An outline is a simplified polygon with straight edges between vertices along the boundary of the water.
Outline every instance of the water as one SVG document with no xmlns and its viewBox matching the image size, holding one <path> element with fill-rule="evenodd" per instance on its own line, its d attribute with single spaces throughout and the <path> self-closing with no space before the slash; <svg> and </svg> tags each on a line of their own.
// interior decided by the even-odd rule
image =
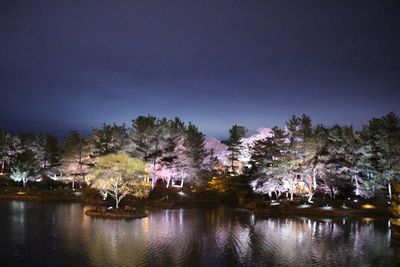
<svg viewBox="0 0 400 267">
<path fill-rule="evenodd" d="M 180 209 L 151 211 L 147 218 L 130 221 L 93 218 L 83 214 L 83 205 L 10 201 L 0 203 L 0 266 L 192 266 L 355 266 L 398 266 L 400 262 L 400 247 L 391 244 L 387 220 L 374 220 L 366 218 L 358 220 L 339 219 L 335 220 L 319 220 L 304 218 L 291 218 L 271 219 L 257 218 L 247 211 L 222 207 L 206 209 Z"/>
</svg>

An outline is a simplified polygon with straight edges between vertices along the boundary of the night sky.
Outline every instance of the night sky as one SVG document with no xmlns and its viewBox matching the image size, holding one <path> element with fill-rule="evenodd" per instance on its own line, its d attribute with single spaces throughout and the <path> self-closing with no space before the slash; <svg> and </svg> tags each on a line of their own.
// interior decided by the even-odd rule
<svg viewBox="0 0 400 267">
<path fill-rule="evenodd" d="M 229 127 L 236 123 L 245 125 L 252 131 L 264 126 L 282 125 L 293 114 L 309 113 L 315 122 L 350 124 L 359 127 L 373 117 L 381 116 L 391 111 L 400 114 L 400 1 L 374 0 L 344 1 L 283 1 L 233 1 L 182 1 L 133 1 L 71 1 L 39 0 L 31 1 L 1 0 L 0 5 L 0 128 L 12 131 L 46 131 L 62 137 L 72 128 L 87 131 L 103 122 L 131 123 L 132 118 L 142 114 L 171 117 L 180 116 L 183 120 L 194 122 L 204 133 L 218 137 L 225 137 Z"/>
</svg>

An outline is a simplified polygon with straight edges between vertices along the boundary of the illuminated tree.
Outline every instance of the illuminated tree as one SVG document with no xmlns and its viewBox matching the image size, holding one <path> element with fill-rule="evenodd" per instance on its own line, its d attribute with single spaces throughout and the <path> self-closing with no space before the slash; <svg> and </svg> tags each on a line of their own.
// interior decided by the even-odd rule
<svg viewBox="0 0 400 267">
<path fill-rule="evenodd" d="M 207 155 L 204 145 L 205 140 L 204 135 L 200 132 L 196 126 L 191 123 L 190 122 L 185 131 L 185 142 L 184 140 L 185 154 L 183 160 L 183 164 L 186 169 L 188 175 L 190 180 L 195 186 L 200 187 L 205 187 L 207 184 L 203 176 L 203 171 L 206 167 L 202 165 Z"/>
<path fill-rule="evenodd" d="M 221 169 L 225 169 L 226 168 L 224 167 L 229 165 L 228 154 L 228 150 L 227 146 L 217 139 L 212 137 L 210 137 L 206 136 L 204 140 L 204 148 L 206 151 L 208 155 L 205 159 L 205 164 L 207 165 L 209 161 L 212 161 L 214 157 L 218 160 L 218 164 L 220 165 Z"/>
<path fill-rule="evenodd" d="M 281 195 L 285 190 L 282 180 L 272 176 L 270 176 L 265 179 L 259 178 L 252 181 L 251 184 L 252 188 L 254 192 L 264 194 L 268 194 L 271 199 L 272 197 L 272 193 L 274 193 L 276 198 L 279 198 Z"/>
<path fill-rule="evenodd" d="M 130 143 L 129 151 L 133 156 L 138 157 L 146 161 L 148 161 L 157 154 L 158 146 L 160 135 L 160 120 L 153 116 L 148 115 L 146 116 L 140 116 L 132 121 L 132 129 L 129 135 L 129 139 Z"/>
<path fill-rule="evenodd" d="M 211 177 L 211 179 L 208 183 L 208 189 L 216 191 L 220 193 L 224 193 L 229 192 L 232 190 L 232 177 L 231 177 L 225 173 L 222 173 Z"/>
<path fill-rule="evenodd" d="M 24 171 L 16 168 L 17 169 L 12 169 L 10 177 L 13 180 L 17 182 L 21 182 L 22 180 L 23 187 L 26 187 L 26 184 L 28 180 L 28 171 Z"/>
<path fill-rule="evenodd" d="M 16 152 L 13 148 L 13 137 L 9 134 L 3 131 L 0 131 L 0 159 L 1 161 L 0 174 L 3 174 L 7 166 L 8 167 L 11 163 L 12 157 L 15 152 Z"/>
<path fill-rule="evenodd" d="M 38 154 L 38 158 L 41 168 L 44 169 L 51 167 L 57 166 L 60 164 L 61 150 L 60 146 L 56 137 L 48 134 L 41 134 L 37 136 L 37 140 L 39 147 Z"/>
<path fill-rule="evenodd" d="M 152 183 L 152 187 L 154 187 L 156 180 L 160 177 L 157 177 L 157 172 L 164 168 L 162 159 L 164 150 L 173 151 L 175 146 L 175 142 L 171 142 L 172 138 L 168 138 L 169 133 L 167 133 L 171 122 L 165 118 L 159 119 L 150 115 L 145 116 L 140 116 L 132 121 L 132 129 L 129 135 L 129 143 L 128 150 L 131 155 L 140 158 L 149 163 L 149 174 L 151 177 Z"/>
<path fill-rule="evenodd" d="M 368 125 L 364 129 L 364 133 L 368 141 L 368 145 L 370 145 L 370 156 L 369 158 L 370 164 L 374 169 L 377 179 L 381 180 L 380 184 L 388 188 L 389 199 L 392 195 L 391 183 L 395 180 L 395 178 L 400 176 L 400 118 L 396 116 L 397 115 L 392 112 L 381 118 L 370 120 Z"/>
<path fill-rule="evenodd" d="M 244 138 L 247 131 L 247 130 L 244 126 L 234 125 L 229 129 L 229 137 L 227 141 L 226 140 L 226 144 L 228 147 L 229 155 L 229 159 L 230 163 L 229 170 L 231 174 L 237 174 L 240 172 L 239 167 L 239 157 L 241 153 L 242 147 L 243 149 L 242 142 L 243 144 L 242 138 Z"/>
<path fill-rule="evenodd" d="M 40 164 L 38 158 L 38 147 L 33 135 L 29 134 L 25 134 L 18 137 L 20 141 L 17 149 L 18 153 L 16 154 L 12 164 L 12 170 L 18 170 L 21 172 L 26 172 L 28 176 L 32 176 L 37 174 L 40 169 Z"/>
<path fill-rule="evenodd" d="M 282 157 L 282 151 L 286 137 L 283 131 L 276 127 L 272 128 L 272 136 L 259 140 L 255 141 L 252 147 L 252 153 L 250 161 L 252 166 L 252 173 L 254 177 L 263 177 L 270 170 L 274 163 L 274 161 L 281 157 Z"/>
<path fill-rule="evenodd" d="M 238 159 L 245 168 L 252 168 L 251 158 L 253 153 L 253 148 L 256 142 L 259 141 L 264 140 L 268 138 L 273 136 L 273 129 L 269 128 L 262 128 L 258 129 L 256 134 L 254 134 L 248 137 L 245 137 L 241 139 L 242 143 L 242 145 L 240 149 L 240 153 Z"/>
<path fill-rule="evenodd" d="M 89 158 L 89 144 L 87 138 L 81 135 L 78 131 L 73 130 L 69 132 L 64 145 L 63 162 L 63 167 L 64 173 L 72 179 L 72 188 L 74 188 L 75 182 L 76 177 L 80 177 L 81 181 L 84 181 L 86 176 L 88 172 L 88 166 L 87 162 Z"/>
<path fill-rule="evenodd" d="M 120 152 L 124 150 L 127 141 L 127 137 L 126 128 L 124 124 L 120 126 L 115 124 L 115 123 L 111 125 L 103 123 L 100 128 L 93 129 L 90 137 L 90 141 L 92 148 L 92 154 L 95 156 L 101 156 Z"/>
<path fill-rule="evenodd" d="M 130 144 L 128 150 L 131 155 L 141 158 L 148 163 L 149 172 L 152 182 L 152 187 L 154 187 L 156 180 L 163 180 L 168 188 L 173 181 L 181 180 L 181 187 L 186 178 L 195 185 L 198 186 L 205 184 L 202 178 L 203 163 L 207 153 L 204 148 L 204 135 L 191 123 L 187 126 L 178 118 L 171 120 L 165 118 L 159 119 L 150 115 L 146 116 L 140 116 L 133 120 L 132 129 L 130 136 Z"/>
<path fill-rule="evenodd" d="M 149 189 L 145 182 L 146 172 L 145 162 L 137 158 L 133 158 L 126 154 L 112 154 L 100 157 L 99 157 L 92 175 L 88 176 L 88 183 L 94 188 L 100 191 L 100 192 L 105 199 L 109 194 L 115 201 L 115 206 L 118 210 L 120 201 L 128 194 L 139 198 L 143 198 L 147 196 L 149 192 Z"/>
</svg>

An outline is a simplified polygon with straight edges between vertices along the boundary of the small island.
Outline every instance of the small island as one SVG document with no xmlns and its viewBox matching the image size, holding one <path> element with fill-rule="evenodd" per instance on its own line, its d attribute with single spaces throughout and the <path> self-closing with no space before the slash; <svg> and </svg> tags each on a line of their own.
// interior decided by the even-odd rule
<svg viewBox="0 0 400 267">
<path fill-rule="evenodd" d="M 111 209 L 104 207 L 95 207 L 91 209 L 85 210 L 85 214 L 89 216 L 106 218 L 115 219 L 137 219 L 146 217 L 149 215 L 145 212 L 136 210 L 136 208 L 132 208 L 126 205 L 124 209 Z"/>
</svg>

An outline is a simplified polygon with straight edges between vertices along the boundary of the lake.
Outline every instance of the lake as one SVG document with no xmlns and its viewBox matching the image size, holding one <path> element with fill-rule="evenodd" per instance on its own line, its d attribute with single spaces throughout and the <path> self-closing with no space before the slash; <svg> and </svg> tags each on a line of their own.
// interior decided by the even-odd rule
<svg viewBox="0 0 400 267">
<path fill-rule="evenodd" d="M 349 219 L 271 218 L 260 218 L 245 210 L 224 207 L 159 210 L 150 211 L 148 217 L 131 221 L 94 218 L 84 215 L 82 204 L 70 203 L 65 204 L 12 201 L 1 201 L 0 206 L 0 256 L 1 266 L 229 266 L 391 266 L 398 266 L 400 262 L 400 247 L 392 244 L 390 228 L 386 219 L 375 220 L 370 218 Z"/>
</svg>

